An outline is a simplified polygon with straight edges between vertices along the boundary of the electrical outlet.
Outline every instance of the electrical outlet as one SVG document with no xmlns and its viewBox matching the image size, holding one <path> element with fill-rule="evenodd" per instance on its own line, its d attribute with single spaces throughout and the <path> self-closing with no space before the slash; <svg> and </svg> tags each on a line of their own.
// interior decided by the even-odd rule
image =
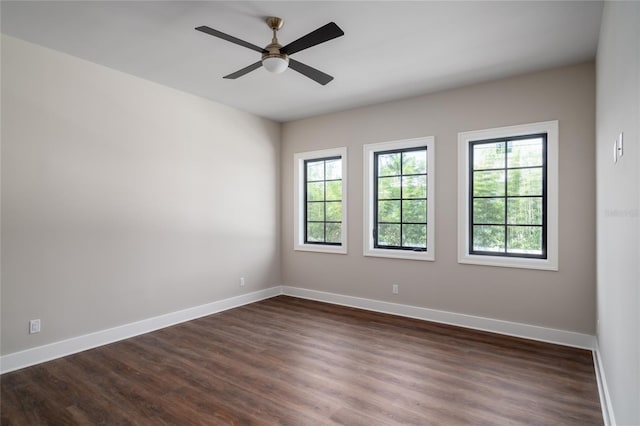
<svg viewBox="0 0 640 426">
<path fill-rule="evenodd" d="M 245 279 L 244 277 L 240 277 L 240 286 L 243 287 L 245 286 Z"/>
<path fill-rule="evenodd" d="M 38 333 L 41 331 L 41 323 L 40 319 L 29 320 L 29 334 L 33 334 Z"/>
<path fill-rule="evenodd" d="M 393 284 L 392 287 L 392 293 L 394 294 L 398 294 L 399 292 L 399 288 L 398 284 Z"/>
</svg>

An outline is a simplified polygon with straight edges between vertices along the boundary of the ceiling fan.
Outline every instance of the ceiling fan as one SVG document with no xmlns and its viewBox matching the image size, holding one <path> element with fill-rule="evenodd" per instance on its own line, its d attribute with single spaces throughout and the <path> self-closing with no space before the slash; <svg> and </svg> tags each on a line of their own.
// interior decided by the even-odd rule
<svg viewBox="0 0 640 426">
<path fill-rule="evenodd" d="M 261 60 L 224 77 L 226 79 L 236 79 L 262 66 L 272 73 L 283 73 L 287 68 L 291 68 L 322 85 L 329 83 L 333 77 L 314 68 L 290 58 L 289 56 L 303 50 L 344 35 L 344 33 L 333 21 L 284 46 L 278 43 L 277 32 L 283 25 L 283 19 L 276 17 L 267 17 L 266 22 L 273 32 L 272 42 L 263 48 L 206 26 L 199 26 L 194 29 L 256 51 L 262 54 Z"/>
</svg>

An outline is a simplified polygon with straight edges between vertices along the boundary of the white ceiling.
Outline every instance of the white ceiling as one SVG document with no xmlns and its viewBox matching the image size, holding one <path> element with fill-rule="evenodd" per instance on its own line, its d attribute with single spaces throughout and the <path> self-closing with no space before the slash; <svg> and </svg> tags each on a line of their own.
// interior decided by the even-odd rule
<svg viewBox="0 0 640 426">
<path fill-rule="evenodd" d="M 99 64 L 281 122 L 366 105 L 593 59 L 596 52 L 602 6 L 600 1 L 427 2 L 415 1 L 331 1 L 327 2 L 297 1 L 274 2 L 166 1 L 123 2 L 119 1 L 17 2 L 1 1 L 1 29 L 3 33 L 76 56 Z M 280 16 L 286 21 L 278 37 L 283 45 L 331 21 L 336 22 L 345 32 L 344 36 L 295 54 L 293 58 L 336 77 L 328 85 L 322 86 L 292 70 L 276 76 L 261 68 L 235 80 L 221 79 L 226 75 L 259 60 L 259 53 L 194 30 L 198 26 L 205 25 L 260 46 L 270 43 L 271 33 L 264 21 L 265 16 Z"/>
</svg>

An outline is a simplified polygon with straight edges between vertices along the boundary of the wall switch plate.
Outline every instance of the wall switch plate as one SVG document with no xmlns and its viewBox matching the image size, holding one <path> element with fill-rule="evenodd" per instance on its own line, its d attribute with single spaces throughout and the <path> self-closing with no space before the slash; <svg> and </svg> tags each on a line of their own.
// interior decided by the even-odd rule
<svg viewBox="0 0 640 426">
<path fill-rule="evenodd" d="M 245 279 L 244 277 L 240 277 L 240 285 L 241 287 L 245 286 Z"/>
<path fill-rule="evenodd" d="M 623 132 L 620 132 L 616 142 L 617 146 L 617 157 L 620 158 L 622 157 L 624 153 L 623 148 Z"/>
<path fill-rule="evenodd" d="M 399 293 L 399 289 L 398 284 L 393 284 L 392 287 L 392 292 L 393 294 L 397 294 Z"/>
<path fill-rule="evenodd" d="M 40 332 L 41 330 L 41 323 L 40 319 L 29 320 L 29 334 L 35 334 Z"/>
</svg>

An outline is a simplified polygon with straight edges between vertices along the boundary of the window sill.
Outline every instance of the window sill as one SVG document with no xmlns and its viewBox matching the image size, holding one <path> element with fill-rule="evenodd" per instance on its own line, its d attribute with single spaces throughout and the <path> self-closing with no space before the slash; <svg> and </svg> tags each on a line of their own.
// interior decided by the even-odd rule
<svg viewBox="0 0 640 426">
<path fill-rule="evenodd" d="M 294 251 L 318 252 L 319 253 L 342 254 L 347 254 L 347 248 L 344 246 L 314 245 L 316 244 L 298 244 L 294 246 Z"/>
<path fill-rule="evenodd" d="M 552 259 L 538 259 L 516 258 L 511 258 L 494 256 L 472 255 L 461 255 L 458 259 L 458 263 L 487 266 L 530 269 L 545 270 L 554 271 L 558 271 L 557 261 L 553 261 Z"/>
<path fill-rule="evenodd" d="M 419 251 L 396 250 L 388 249 L 365 249 L 364 256 L 373 257 L 379 257 L 401 259 L 409 260 L 430 261 L 434 261 L 435 259 L 433 252 Z"/>
</svg>

